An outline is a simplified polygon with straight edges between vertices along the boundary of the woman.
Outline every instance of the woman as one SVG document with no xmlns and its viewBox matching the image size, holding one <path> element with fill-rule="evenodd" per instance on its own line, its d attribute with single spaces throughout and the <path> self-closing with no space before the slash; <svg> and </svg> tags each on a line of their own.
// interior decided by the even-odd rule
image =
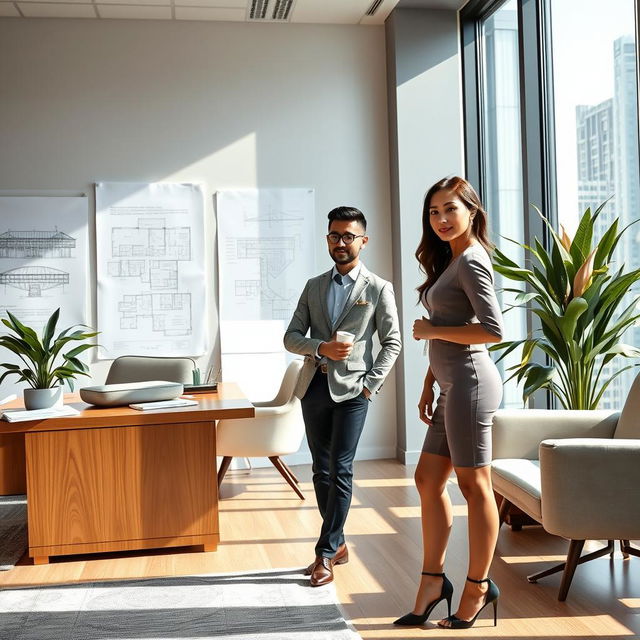
<svg viewBox="0 0 640 640">
<path fill-rule="evenodd" d="M 487 215 L 473 187 L 461 177 L 442 179 L 429 189 L 425 198 L 422 221 L 423 233 L 416 255 L 427 280 L 417 289 L 430 317 L 416 320 L 413 327 L 413 338 L 429 341 L 429 365 L 418 407 L 421 420 L 429 426 L 415 477 L 421 500 L 424 559 L 422 577 L 413 611 L 394 622 L 400 625 L 423 624 L 437 603 L 444 599 L 448 602 L 449 616 L 438 623 L 441 627 L 458 629 L 471 627 L 482 609 L 492 602 L 494 606 L 494 625 L 497 619 L 498 588 L 487 576 L 496 544 L 499 522 L 490 477 L 492 418 L 502 399 L 502 380 L 484 345 L 501 341 L 502 319 L 495 293 L 487 232 Z M 459 486 L 468 504 L 469 558 L 468 575 L 456 614 L 451 616 L 452 585 L 443 572 L 446 549 L 452 524 L 452 506 L 445 486 L 453 468 L 456 474 Z M 441 390 L 433 412 L 435 381 Z"/>
</svg>

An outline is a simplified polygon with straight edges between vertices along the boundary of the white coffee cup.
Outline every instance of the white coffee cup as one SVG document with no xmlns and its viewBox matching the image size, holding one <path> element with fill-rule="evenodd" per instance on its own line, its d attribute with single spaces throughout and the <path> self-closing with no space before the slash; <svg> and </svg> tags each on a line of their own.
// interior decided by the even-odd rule
<svg viewBox="0 0 640 640">
<path fill-rule="evenodd" d="M 355 334 L 345 331 L 336 331 L 336 341 L 343 343 L 353 343 L 355 338 Z"/>
</svg>

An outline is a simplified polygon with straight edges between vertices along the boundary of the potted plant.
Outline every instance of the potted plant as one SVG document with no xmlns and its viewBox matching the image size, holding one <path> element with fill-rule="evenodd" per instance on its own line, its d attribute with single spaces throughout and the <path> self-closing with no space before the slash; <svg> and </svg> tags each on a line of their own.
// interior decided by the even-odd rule
<svg viewBox="0 0 640 640">
<path fill-rule="evenodd" d="M 62 404 L 63 390 L 62 385 L 66 381 L 72 391 L 74 377 L 81 375 L 89 376 L 87 365 L 78 359 L 78 355 L 87 350 L 96 347 L 96 344 L 81 344 L 64 353 L 63 349 L 72 342 L 83 342 L 97 335 L 97 332 L 86 332 L 80 328 L 74 331 L 74 327 L 82 327 L 86 325 L 73 325 L 61 331 L 54 340 L 54 336 L 61 309 L 56 309 L 48 320 L 40 338 L 33 329 L 23 324 L 7 310 L 8 319 L 3 317 L 2 322 L 16 335 L 8 334 L 0 336 L 0 345 L 15 354 L 23 364 L 1 363 L 0 367 L 7 369 L 0 377 L 0 384 L 7 376 L 16 375 L 19 381 L 27 382 L 31 387 L 24 390 L 24 402 L 26 409 L 37 409 L 48 408 Z"/>
<path fill-rule="evenodd" d="M 606 202 L 592 214 L 590 207 L 586 210 L 572 240 L 561 225 L 561 234 L 556 233 L 547 219 L 536 209 L 549 230 L 550 247 L 547 251 L 535 237 L 533 247 L 518 243 L 529 255 L 530 267 L 518 265 L 497 249 L 494 255 L 494 269 L 506 278 L 524 284 L 525 289 L 504 289 L 517 294 L 515 307 L 527 306 L 541 321 L 540 333 L 521 339 L 492 346 L 491 351 L 503 351 L 498 361 L 517 348 L 522 347 L 521 361 L 509 369 L 519 382 L 524 381 L 523 392 L 524 403 L 538 389 L 548 389 L 565 409 L 596 409 L 602 396 L 612 381 L 624 371 L 636 365 L 627 365 L 607 377 L 606 367 L 615 357 L 634 358 L 640 357 L 640 349 L 622 342 L 623 333 L 640 319 L 638 304 L 640 298 L 626 299 L 625 295 L 640 278 L 640 268 L 624 273 L 624 264 L 614 269 L 612 256 L 620 238 L 633 222 L 620 231 L 617 217 L 597 243 L 593 243 L 594 224 Z M 532 356 L 536 351 L 545 353 L 548 365 L 532 362 Z"/>
</svg>

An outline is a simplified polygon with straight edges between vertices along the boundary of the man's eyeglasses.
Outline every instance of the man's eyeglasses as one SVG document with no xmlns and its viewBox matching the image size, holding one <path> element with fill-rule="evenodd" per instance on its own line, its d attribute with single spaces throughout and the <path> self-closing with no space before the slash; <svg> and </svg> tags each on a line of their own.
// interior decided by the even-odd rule
<svg viewBox="0 0 640 640">
<path fill-rule="evenodd" d="M 352 244 L 355 239 L 358 238 L 364 237 L 364 234 L 356 235 L 349 233 L 340 234 L 336 232 L 331 232 L 326 236 L 328 241 L 332 244 L 338 244 L 341 239 L 346 246 Z"/>
</svg>

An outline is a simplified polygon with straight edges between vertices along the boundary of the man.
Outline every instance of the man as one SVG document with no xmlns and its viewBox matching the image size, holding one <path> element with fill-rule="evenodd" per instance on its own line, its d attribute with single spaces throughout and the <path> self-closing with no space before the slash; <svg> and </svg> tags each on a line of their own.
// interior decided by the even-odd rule
<svg viewBox="0 0 640 640">
<path fill-rule="evenodd" d="M 364 424 L 371 396 L 379 391 L 401 349 L 400 331 L 392 285 L 367 270 L 359 259 L 360 250 L 367 244 L 366 219 L 360 210 L 349 207 L 338 207 L 328 214 L 329 223 L 327 239 L 329 253 L 335 264 L 331 270 L 308 281 L 284 337 L 286 350 L 306 356 L 295 393 L 301 399 L 307 437 L 313 461 L 313 481 L 318 505 L 323 522 L 315 550 L 316 560 L 306 569 L 313 587 L 333 581 L 333 566 L 348 562 L 348 552 L 343 532 L 352 496 L 353 462 L 357 446 Z M 355 336 L 352 342 L 337 342 L 336 331 L 347 331 Z M 377 332 L 382 349 L 373 360 L 373 336 Z M 305 336 L 310 328 L 310 337 Z"/>
</svg>

